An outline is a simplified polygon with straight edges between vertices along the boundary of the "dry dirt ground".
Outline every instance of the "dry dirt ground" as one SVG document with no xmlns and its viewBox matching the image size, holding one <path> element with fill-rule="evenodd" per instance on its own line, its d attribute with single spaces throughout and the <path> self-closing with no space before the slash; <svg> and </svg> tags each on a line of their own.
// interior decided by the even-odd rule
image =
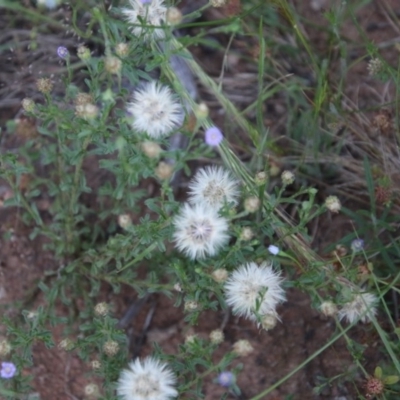
<svg viewBox="0 0 400 400">
<path fill-rule="evenodd" d="M 249 399 L 280 379 L 326 343 L 335 331 L 334 322 L 323 318 L 311 308 L 309 298 L 294 289 L 288 292 L 288 301 L 282 305 L 279 311 L 283 322 L 270 332 L 259 331 L 252 323 L 230 316 L 224 327 L 226 339 L 216 355 L 216 360 L 229 349 L 237 339 L 249 339 L 255 350 L 252 354 L 236 361 L 244 366 L 237 383 L 242 392 L 240 399 Z M 20 302 L 30 296 L 45 271 L 52 271 L 59 267 L 52 254 L 43 250 L 43 238 L 29 239 L 30 229 L 21 222 L 20 210 L 0 207 L 0 310 L 10 317 L 18 318 Z M 313 395 L 313 388 L 321 383 L 321 377 L 331 378 L 352 369 L 353 363 L 344 340 L 339 340 L 265 398 L 272 400 L 285 399 L 311 399 L 315 398 L 348 400 L 357 398 L 357 391 L 354 383 L 362 390 L 362 376 L 353 374 L 353 382 L 336 381 L 328 386 L 318 395 Z M 92 382 L 90 367 L 81 361 L 73 352 L 69 353 L 37 343 L 33 347 L 34 367 L 21 373 L 33 376 L 33 392 L 37 392 L 42 400 L 84 399 L 83 389 L 86 384 Z M 183 321 L 183 311 L 173 307 L 173 300 L 155 294 L 126 329 L 130 336 L 140 335 L 151 304 L 157 305 L 145 341 L 141 347 L 135 350 L 141 357 L 151 353 L 152 341 L 156 341 L 168 354 L 174 354 L 190 329 Z M 399 36 L 399 32 L 389 23 L 385 9 L 387 4 L 400 13 L 399 4 L 395 0 L 388 2 L 373 1 L 360 10 L 358 16 L 371 41 L 377 44 L 385 43 Z M 360 63 L 350 72 L 348 93 L 353 95 L 355 103 L 365 106 L 365 95 L 371 96 L 371 85 L 377 93 L 385 93 L 385 87 L 368 76 L 365 66 Z M 350 336 L 366 347 L 363 364 L 371 374 L 381 357 L 376 347 L 378 342 L 367 326 L 359 326 L 351 331 Z M 104 287 L 102 292 L 103 300 L 113 303 L 115 317 L 119 319 L 136 295 L 125 287 L 120 295 L 112 298 L 110 288 Z M 24 66 L 18 65 L 13 72 L 11 60 L 6 71 L 0 75 L 3 94 L 6 87 L 10 84 L 18 101 L 31 93 L 15 85 Z M 226 316 L 221 313 L 204 312 L 194 330 L 197 335 L 206 337 L 210 331 L 220 326 Z M 311 20 L 318 19 L 329 1 L 299 1 L 295 1 L 298 12 Z M 8 99 L 2 102 L 1 116 L 3 127 L 6 121 L 20 115 L 18 102 Z M 205 398 L 209 400 L 219 399 L 224 390 L 214 382 L 215 376 L 210 376 L 205 383 L 204 390 Z M 356 42 L 358 33 L 349 21 L 343 29 L 350 41 Z M 352 227 L 345 220 L 338 218 L 340 230 L 335 236 L 346 235 Z M 324 43 L 318 32 L 310 30 L 307 35 L 314 44 L 323 47 Z M 34 310 L 43 300 L 39 292 L 32 302 L 24 305 L 23 309 Z M 18 140 L 8 138 L 2 142 L 2 150 L 10 147 L 18 149 Z M 55 329 L 50 327 L 55 344 L 62 338 L 62 326 Z M 271 125 L 280 122 L 280 112 L 269 116 Z M 399 56 L 387 52 L 383 46 L 383 55 L 389 60 Z M 233 76 L 246 66 L 238 65 L 229 73 Z M 3 197 L 7 195 L 7 188 L 3 182 L 1 188 Z M 325 237 L 323 242 L 328 243 L 338 237 Z M 210 63 L 209 70 L 218 69 L 218 64 Z M 95 179 L 96 171 L 87 171 Z M 38 209 L 45 209 L 47 204 L 41 204 Z M 62 315 L 66 311 L 61 308 L 57 311 Z M 218 63 L 222 55 L 216 54 Z M 0 323 L 0 335 L 4 328 Z M 227 398 L 236 398 L 232 393 Z M 329 224 L 335 224 L 335 217 Z M 353 51 L 363 51 L 359 48 Z"/>
</svg>

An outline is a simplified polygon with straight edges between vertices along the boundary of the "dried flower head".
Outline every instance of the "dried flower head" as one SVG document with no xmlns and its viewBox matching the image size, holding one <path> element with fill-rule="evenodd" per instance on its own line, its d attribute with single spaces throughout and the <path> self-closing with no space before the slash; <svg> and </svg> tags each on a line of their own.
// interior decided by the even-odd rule
<svg viewBox="0 0 400 400">
<path fill-rule="evenodd" d="M 47 94 L 51 92 L 53 88 L 53 83 L 50 79 L 46 78 L 40 78 L 36 81 L 36 85 L 39 91 L 44 94 Z"/>
<path fill-rule="evenodd" d="M 162 25 L 166 22 L 167 7 L 165 7 L 163 0 L 150 0 L 146 1 L 140 0 L 129 0 L 131 8 L 123 8 L 122 11 L 130 27 L 131 32 L 136 36 L 141 36 L 147 40 L 151 38 L 158 39 L 166 37 Z"/>
<path fill-rule="evenodd" d="M 132 226 L 132 219 L 130 215 L 128 214 L 120 214 L 118 217 L 118 224 L 121 228 L 125 230 Z"/>
<path fill-rule="evenodd" d="M 282 172 L 281 176 L 282 184 L 285 186 L 291 185 L 294 181 L 295 180 L 295 176 L 294 176 L 293 172 L 286 170 Z"/>
<path fill-rule="evenodd" d="M 276 325 L 279 319 L 276 313 L 277 312 L 273 312 L 262 316 L 261 320 L 261 324 L 262 328 L 268 331 L 269 330 L 273 329 Z"/>
<path fill-rule="evenodd" d="M 336 315 L 338 311 L 337 305 L 331 301 L 325 301 L 321 303 L 320 308 L 322 314 L 328 317 L 332 317 Z"/>
<path fill-rule="evenodd" d="M 10 362 L 1 362 L 1 366 L 0 373 L 1 378 L 6 379 L 10 379 L 16 375 L 17 369 L 14 363 Z"/>
<path fill-rule="evenodd" d="M 240 236 L 240 240 L 244 241 L 248 241 L 252 239 L 254 237 L 254 233 L 252 229 L 249 227 L 244 227 L 241 232 Z"/>
<path fill-rule="evenodd" d="M 189 200 L 192 204 L 201 203 L 218 210 L 226 203 L 232 203 L 235 205 L 238 203 L 237 198 L 239 194 L 238 187 L 238 182 L 232 178 L 230 172 L 220 167 L 209 167 L 201 168 L 196 174 L 189 184 Z"/>
<path fill-rule="evenodd" d="M 167 13 L 166 20 L 169 25 L 177 25 L 181 23 L 182 21 L 183 16 L 181 11 L 176 7 L 169 7 Z"/>
<path fill-rule="evenodd" d="M 104 302 L 97 303 L 94 309 L 94 312 L 96 316 L 103 317 L 107 315 L 109 311 L 109 306 L 108 304 Z"/>
<path fill-rule="evenodd" d="M 260 199 L 256 196 L 253 196 L 246 198 L 244 202 L 244 208 L 247 212 L 252 213 L 258 211 L 261 205 Z"/>
<path fill-rule="evenodd" d="M 142 361 L 138 359 L 129 363 L 128 369 L 122 371 L 118 380 L 117 391 L 122 400 L 167 400 L 175 397 L 179 394 L 175 388 L 176 381 L 176 377 L 166 364 L 154 358 L 148 357 Z"/>
<path fill-rule="evenodd" d="M 24 98 L 22 101 L 22 105 L 23 109 L 27 112 L 33 112 L 35 109 L 36 104 L 35 103 L 32 99 L 28 98 Z"/>
<path fill-rule="evenodd" d="M 181 208 L 179 215 L 175 217 L 174 222 L 175 231 L 174 238 L 178 249 L 192 259 L 203 258 L 217 254 L 220 248 L 226 244 L 229 238 L 228 229 L 228 221 L 224 218 L 218 215 L 217 211 L 204 204 L 200 204 L 190 205 L 186 203 Z"/>
<path fill-rule="evenodd" d="M 103 345 L 103 350 L 106 355 L 111 357 L 116 355 L 117 354 L 119 350 L 119 346 L 118 342 L 111 340 L 107 340 Z"/>
<path fill-rule="evenodd" d="M 383 69 L 383 62 L 378 58 L 373 58 L 368 62 L 367 69 L 368 71 L 370 76 L 374 76 L 379 74 Z"/>
<path fill-rule="evenodd" d="M 174 130 L 181 126 L 184 116 L 182 106 L 174 97 L 168 86 L 163 86 L 154 81 L 147 84 L 141 89 L 136 91 L 133 96 L 133 101 L 128 104 L 127 110 L 133 117 L 132 127 L 139 132 L 145 132 L 149 136 L 156 139 L 167 136 Z"/>
<path fill-rule="evenodd" d="M 108 56 L 107 58 L 106 56 L 104 63 L 104 67 L 107 72 L 111 74 L 117 75 L 120 74 L 122 67 L 122 61 L 118 58 L 114 56 Z"/>
<path fill-rule="evenodd" d="M 212 146 L 217 146 L 221 143 L 223 139 L 223 135 L 220 129 L 216 127 L 210 127 L 212 128 L 208 128 L 205 132 L 205 141 L 207 145 Z"/>
<path fill-rule="evenodd" d="M 62 350 L 69 351 L 73 349 L 74 348 L 74 344 L 72 340 L 68 338 L 64 338 L 66 339 L 61 340 L 58 345 L 58 348 Z"/>
<path fill-rule="evenodd" d="M 341 207 L 341 203 L 337 196 L 328 196 L 325 201 L 325 205 L 328 209 L 329 210 L 334 213 L 338 213 L 340 211 Z"/>
<path fill-rule="evenodd" d="M 124 42 L 121 42 L 117 44 L 115 48 L 115 52 L 119 57 L 124 58 L 128 56 L 129 52 L 129 46 L 128 44 Z"/>
<path fill-rule="evenodd" d="M 380 395 L 383 394 L 384 388 L 384 382 L 380 379 L 376 377 L 372 376 L 370 376 L 365 384 L 366 396 L 367 399 L 370 399 Z"/>
<path fill-rule="evenodd" d="M 78 47 L 77 51 L 77 55 L 82 61 L 86 61 L 90 59 L 91 58 L 91 54 L 90 50 L 86 46 L 82 45 Z"/>
<path fill-rule="evenodd" d="M 84 387 L 84 392 L 86 396 L 91 397 L 95 397 L 97 398 L 100 393 L 98 385 L 94 384 L 95 383 L 90 383 Z"/>
<path fill-rule="evenodd" d="M 244 357 L 248 355 L 252 352 L 254 351 L 254 349 L 248 340 L 240 340 L 236 342 L 235 342 L 233 346 L 233 350 L 237 355 L 242 356 Z"/>
<path fill-rule="evenodd" d="M 155 170 L 155 175 L 161 180 L 167 180 L 171 178 L 172 177 L 174 168 L 173 165 L 167 163 L 161 160 Z"/>
<path fill-rule="evenodd" d="M 90 364 L 92 369 L 95 370 L 95 371 L 100 369 L 101 367 L 101 362 L 98 360 L 92 360 Z"/>
<path fill-rule="evenodd" d="M 377 297 L 373 294 L 369 293 L 361 293 L 357 294 L 354 294 L 350 302 L 345 303 L 339 312 L 339 319 L 346 319 L 350 324 L 359 320 L 360 320 L 364 323 L 369 322 L 377 312 L 376 307 L 378 301 Z"/>
<path fill-rule="evenodd" d="M 140 147 L 143 152 L 147 157 L 152 158 L 158 158 L 162 152 L 163 151 L 159 144 L 155 142 L 149 141 L 145 141 L 140 144 Z"/>
<path fill-rule="evenodd" d="M 86 103 L 87 104 L 76 105 L 75 108 L 75 114 L 79 117 L 84 119 L 89 120 L 95 119 L 98 115 L 99 111 L 98 107 L 94 104 Z"/>
<path fill-rule="evenodd" d="M 82 92 L 78 92 L 74 100 L 75 106 L 81 106 L 89 104 L 92 104 L 94 101 L 93 97 L 91 94 Z"/>
<path fill-rule="evenodd" d="M 256 174 L 254 180 L 255 184 L 258 186 L 265 185 L 268 179 L 267 173 L 265 171 L 261 171 L 257 173 Z"/>
<path fill-rule="evenodd" d="M 228 278 L 228 271 L 225 269 L 222 268 L 214 270 L 211 275 L 215 282 L 216 281 L 218 283 L 222 283 L 226 281 Z"/>
<path fill-rule="evenodd" d="M 9 341 L 7 339 L 3 338 L 4 339 L 0 339 L 0 357 L 3 357 L 7 355 L 11 352 L 11 345 Z"/>
<path fill-rule="evenodd" d="M 222 330 L 220 329 L 216 329 L 211 332 L 209 336 L 210 338 L 211 343 L 216 344 L 221 344 L 224 340 L 224 334 Z"/>
<path fill-rule="evenodd" d="M 375 115 L 373 119 L 372 125 L 382 134 L 387 135 L 391 132 L 393 131 L 393 118 L 391 112 L 387 109 L 381 109 L 378 114 Z"/>
<path fill-rule="evenodd" d="M 271 314 L 275 314 L 275 309 L 277 305 L 285 300 L 285 296 L 284 291 L 281 286 L 282 280 L 279 273 L 275 272 L 270 264 L 264 263 L 259 266 L 255 262 L 251 262 L 240 266 L 237 270 L 235 270 L 226 282 L 224 286 L 226 302 L 233 308 L 233 312 L 237 315 L 246 317 L 254 321 L 259 321 L 265 316 Z"/>
</svg>

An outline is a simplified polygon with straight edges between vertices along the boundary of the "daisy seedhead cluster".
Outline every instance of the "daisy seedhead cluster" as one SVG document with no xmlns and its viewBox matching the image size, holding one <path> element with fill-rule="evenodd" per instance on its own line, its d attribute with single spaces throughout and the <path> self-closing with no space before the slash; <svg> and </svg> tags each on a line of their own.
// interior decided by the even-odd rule
<svg viewBox="0 0 400 400">
<path fill-rule="evenodd" d="M 157 139 L 168 136 L 171 132 L 182 124 L 184 116 L 182 106 L 173 95 L 170 89 L 166 86 L 161 85 L 154 81 L 152 81 L 134 93 L 132 102 L 128 103 L 127 110 L 132 116 L 133 120 L 132 124 L 133 128 L 139 132 L 147 133 L 150 138 Z"/>
<path fill-rule="evenodd" d="M 130 29 L 134 36 L 142 37 L 147 40 L 152 38 L 157 39 L 161 39 L 165 37 L 165 32 L 162 26 L 165 23 L 167 15 L 167 8 L 164 4 L 164 0 L 129 0 L 130 8 L 123 8 L 122 11 L 130 27 Z"/>
<path fill-rule="evenodd" d="M 120 375 L 117 388 L 118 395 L 124 400 L 167 400 L 176 397 L 178 393 L 175 388 L 176 378 L 167 365 L 154 358 L 148 357 L 142 361 L 137 359 L 129 364 L 128 369 L 123 370 Z"/>
<path fill-rule="evenodd" d="M 234 179 L 228 171 L 220 167 L 213 166 L 200 169 L 189 184 L 189 201 L 194 204 L 199 203 L 203 203 L 210 207 L 219 210 L 225 203 L 230 203 L 237 204 L 237 198 L 239 194 L 238 187 L 238 182 Z"/>
<path fill-rule="evenodd" d="M 262 321 L 265 316 L 276 316 L 276 306 L 285 300 L 285 296 L 284 291 L 281 286 L 282 280 L 279 273 L 275 272 L 270 264 L 264 263 L 259 266 L 255 262 L 251 262 L 240 266 L 237 270 L 235 270 L 226 282 L 224 286 L 225 292 L 226 303 L 233 308 L 233 312 L 237 315 L 245 317 L 262 324 Z"/>
<path fill-rule="evenodd" d="M 216 254 L 220 248 L 226 244 L 229 238 L 228 231 L 228 222 L 225 218 L 221 217 L 215 209 L 211 208 L 204 204 L 200 203 L 193 205 L 186 204 L 182 206 L 180 213 L 175 217 L 174 222 L 175 230 L 174 237 L 177 248 L 189 257 L 193 259 L 199 258 L 203 258 L 207 255 L 212 256 Z"/>
</svg>

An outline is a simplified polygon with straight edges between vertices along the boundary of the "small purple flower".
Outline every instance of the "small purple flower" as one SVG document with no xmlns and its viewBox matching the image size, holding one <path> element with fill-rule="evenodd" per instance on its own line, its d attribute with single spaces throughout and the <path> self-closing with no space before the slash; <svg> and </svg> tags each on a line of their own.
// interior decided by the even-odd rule
<svg viewBox="0 0 400 400">
<path fill-rule="evenodd" d="M 219 128 L 215 127 L 211 127 L 206 130 L 205 135 L 205 143 L 211 146 L 218 146 L 221 142 L 223 139 L 223 135 Z"/>
<path fill-rule="evenodd" d="M 57 53 L 60 58 L 65 59 L 69 56 L 69 53 L 66 47 L 62 46 L 59 46 L 57 50 Z"/>
<path fill-rule="evenodd" d="M 351 248 L 353 252 L 357 252 L 362 250 L 364 247 L 364 240 L 360 239 L 354 239 L 351 243 Z"/>
<path fill-rule="evenodd" d="M 152 0 L 141 0 L 142 5 L 143 4 L 147 4 L 151 3 Z"/>
<path fill-rule="evenodd" d="M 278 247 L 274 245 L 270 245 L 268 248 L 269 253 L 273 255 L 277 255 L 278 254 L 280 250 L 279 247 Z"/>
<path fill-rule="evenodd" d="M 16 371 L 17 370 L 15 365 L 11 362 L 3 362 L 1 363 L 1 367 L 0 374 L 1 378 L 8 379 L 12 378 L 15 375 Z"/>
<path fill-rule="evenodd" d="M 233 373 L 228 371 L 225 371 L 220 373 L 217 379 L 218 384 L 222 386 L 227 388 L 231 386 L 235 383 L 235 377 Z"/>
</svg>

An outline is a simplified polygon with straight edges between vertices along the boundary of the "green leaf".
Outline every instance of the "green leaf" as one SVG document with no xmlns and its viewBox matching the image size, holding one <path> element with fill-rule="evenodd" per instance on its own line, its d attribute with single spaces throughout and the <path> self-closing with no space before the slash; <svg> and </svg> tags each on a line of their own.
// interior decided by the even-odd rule
<svg viewBox="0 0 400 400">
<path fill-rule="evenodd" d="M 379 379 L 381 379 L 382 375 L 382 371 L 381 367 L 377 366 L 375 369 L 374 374 L 375 377 Z"/>
<path fill-rule="evenodd" d="M 395 384 L 399 381 L 400 377 L 398 376 L 392 376 L 394 375 L 386 377 L 383 381 L 385 385 L 391 385 Z"/>
</svg>

